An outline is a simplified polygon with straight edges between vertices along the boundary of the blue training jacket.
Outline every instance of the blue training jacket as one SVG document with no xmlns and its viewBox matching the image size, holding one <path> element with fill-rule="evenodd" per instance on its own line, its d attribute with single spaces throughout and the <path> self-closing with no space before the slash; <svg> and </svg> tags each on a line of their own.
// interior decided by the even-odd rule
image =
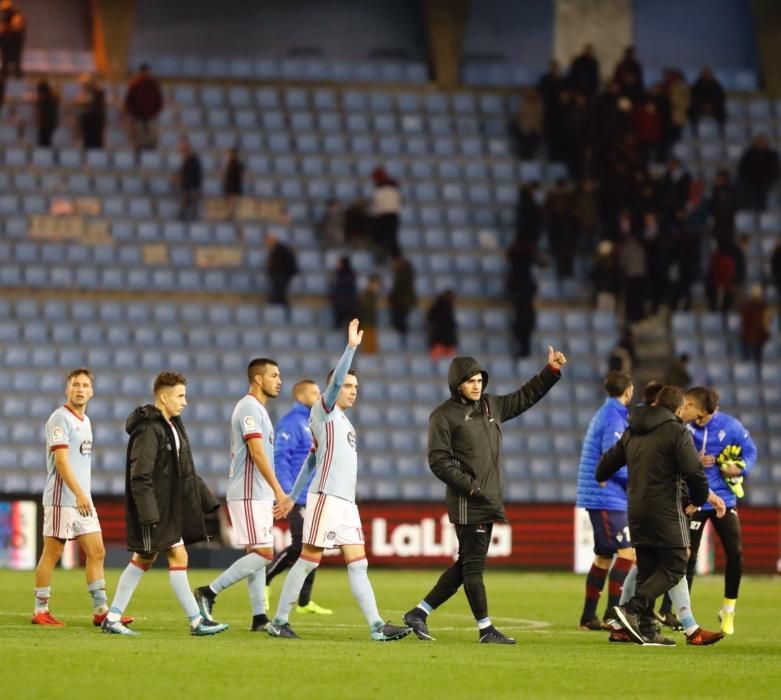
<svg viewBox="0 0 781 700">
<path fill-rule="evenodd" d="M 717 411 L 709 422 L 704 427 L 700 427 L 693 423 L 689 423 L 687 427 L 691 431 L 696 449 L 702 454 L 711 455 L 717 458 L 727 445 L 736 445 L 741 447 L 741 458 L 747 463 L 743 473 L 745 477 L 752 469 L 757 459 L 757 449 L 748 431 L 739 420 L 730 415 Z M 710 468 L 704 468 L 710 489 L 724 500 L 726 507 L 735 507 L 737 503 L 737 497 L 724 480 L 717 464 Z M 706 503 L 700 507 L 704 510 L 713 510 L 712 504 Z"/>
<path fill-rule="evenodd" d="M 289 493 L 312 447 L 312 437 L 309 425 L 310 408 L 297 401 L 292 410 L 281 418 L 275 430 L 275 442 L 274 446 L 275 472 L 278 480 L 285 493 Z M 302 490 L 296 502 L 304 506 L 311 477 Z"/>
<path fill-rule="evenodd" d="M 586 432 L 579 465 L 577 491 L 577 506 L 588 509 L 627 511 L 626 489 L 627 485 L 627 466 L 623 466 L 610 478 L 603 489 L 595 479 L 596 467 L 602 455 L 618 441 L 628 425 L 628 408 L 616 398 L 608 397 L 593 417 Z"/>
</svg>

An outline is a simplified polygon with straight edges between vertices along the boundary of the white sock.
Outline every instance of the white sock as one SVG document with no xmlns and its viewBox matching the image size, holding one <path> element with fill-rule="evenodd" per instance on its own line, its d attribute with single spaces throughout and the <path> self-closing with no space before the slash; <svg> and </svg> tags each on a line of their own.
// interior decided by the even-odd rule
<svg viewBox="0 0 781 700">
<path fill-rule="evenodd" d="M 619 605 L 624 605 L 635 595 L 637 574 L 637 566 L 633 565 L 626 577 L 623 584 Z"/>
<path fill-rule="evenodd" d="M 103 579 L 99 579 L 88 584 L 88 590 L 92 599 L 93 605 L 93 612 L 97 614 L 104 613 L 107 609 L 107 600 L 105 580 Z"/>
<path fill-rule="evenodd" d="M 201 621 L 198 605 L 190 588 L 187 572 L 187 568 L 169 568 L 169 581 L 174 592 L 190 622 L 192 627 L 196 627 Z"/>
<path fill-rule="evenodd" d="M 476 621 L 479 630 L 483 630 L 488 628 L 492 626 L 492 622 L 491 622 L 490 618 L 486 617 Z"/>
<path fill-rule="evenodd" d="M 51 591 L 51 587 L 34 588 L 34 594 L 35 598 L 34 605 L 34 612 L 35 614 L 48 611 L 48 607 Z"/>
<path fill-rule="evenodd" d="M 352 593 L 371 628 L 376 627 L 378 622 L 382 625 L 384 622 L 380 616 L 378 611 L 374 592 L 368 577 L 368 562 L 366 557 L 352 562 L 347 566 L 349 583 Z"/>
<path fill-rule="evenodd" d="M 236 561 L 213 581 L 210 585 L 211 590 L 216 594 L 218 594 L 230 586 L 256 573 L 258 569 L 265 568 L 268 562 L 266 558 L 254 552 L 251 552 Z"/>
<path fill-rule="evenodd" d="M 135 590 L 146 570 L 131 561 L 127 566 L 120 577 L 112 604 L 109 609 L 108 618 L 109 622 L 115 622 L 120 620 L 123 613 L 130 601 Z"/>
<path fill-rule="evenodd" d="M 290 610 L 295 605 L 304 582 L 309 573 L 317 567 L 320 563 L 315 562 L 299 557 L 286 576 L 282 589 L 276 613 L 274 618 L 274 622 L 280 624 L 284 624 L 288 622 Z"/>
<path fill-rule="evenodd" d="M 252 612 L 253 616 L 267 613 L 265 606 L 266 567 L 262 566 L 261 568 L 247 578 L 248 589 Z"/>
</svg>

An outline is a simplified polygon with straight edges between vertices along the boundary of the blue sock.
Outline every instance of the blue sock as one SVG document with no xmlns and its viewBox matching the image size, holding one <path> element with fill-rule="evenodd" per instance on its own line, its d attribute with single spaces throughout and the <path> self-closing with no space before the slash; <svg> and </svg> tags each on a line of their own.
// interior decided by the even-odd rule
<svg viewBox="0 0 781 700">
<path fill-rule="evenodd" d="M 320 562 L 315 562 L 305 559 L 301 555 L 286 576 L 281 593 L 276 613 L 274 619 L 274 623 L 280 624 L 284 624 L 288 622 L 290 610 L 295 605 L 304 582 L 310 572 L 318 566 Z"/>
<path fill-rule="evenodd" d="M 266 567 L 262 566 L 261 568 L 247 578 L 249 595 L 253 616 L 267 613 L 265 606 Z"/>
<path fill-rule="evenodd" d="M 423 599 L 416 607 L 421 610 L 425 613 L 424 618 L 428 616 L 433 610 L 432 606 Z"/>
<path fill-rule="evenodd" d="M 213 581 L 209 586 L 214 593 L 218 594 L 225 589 L 239 581 L 256 573 L 258 569 L 265 568 L 268 562 L 266 558 L 254 552 L 251 552 L 236 561 Z"/>
<path fill-rule="evenodd" d="M 169 580 L 173 590 L 192 626 L 196 626 L 201 618 L 198 606 L 190 587 L 186 568 L 169 568 Z"/>
<path fill-rule="evenodd" d="M 627 575 L 624 581 L 621 595 L 619 605 L 623 605 L 629 601 L 634 596 L 636 588 L 637 570 L 637 566 L 634 564 Z"/>
<path fill-rule="evenodd" d="M 378 625 L 378 621 L 381 627 L 385 623 L 380 616 L 377 607 L 374 592 L 368 577 L 368 562 L 365 557 L 356 561 L 351 562 L 347 565 L 349 585 L 353 595 L 371 628 L 374 629 Z"/>
<path fill-rule="evenodd" d="M 120 577 L 108 615 L 108 620 L 111 622 L 119 621 L 131 598 L 137 586 L 147 569 L 131 561 L 125 569 Z"/>
<path fill-rule="evenodd" d="M 88 584 L 88 590 L 92 599 L 93 605 L 93 611 L 96 613 L 103 613 L 107 608 L 107 598 L 105 581 L 104 579 L 100 579 Z"/>
<path fill-rule="evenodd" d="M 668 591 L 671 600 L 675 608 L 679 621 L 687 634 L 695 631 L 698 626 L 692 613 L 690 594 L 686 577 L 684 577 L 675 586 Z"/>
</svg>

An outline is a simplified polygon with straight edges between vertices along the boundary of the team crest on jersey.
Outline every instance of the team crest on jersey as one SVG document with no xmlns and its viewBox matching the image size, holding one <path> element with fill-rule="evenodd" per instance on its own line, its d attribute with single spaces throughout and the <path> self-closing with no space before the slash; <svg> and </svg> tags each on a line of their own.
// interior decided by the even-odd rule
<svg viewBox="0 0 781 700">
<path fill-rule="evenodd" d="M 92 444 L 92 440 L 84 440 L 80 445 L 79 450 L 81 455 L 86 456 L 91 456 Z"/>
<path fill-rule="evenodd" d="M 58 441 L 64 439 L 64 432 L 63 428 L 59 426 L 55 426 L 52 431 L 52 437 L 54 441 Z"/>
<path fill-rule="evenodd" d="M 350 431 L 347 435 L 347 440 L 352 449 L 356 449 L 356 436 L 354 432 Z"/>
<path fill-rule="evenodd" d="M 255 420 L 253 416 L 249 415 L 243 418 L 243 424 L 245 428 L 246 429 L 250 429 L 255 427 Z"/>
<path fill-rule="evenodd" d="M 720 430 L 722 431 L 719 431 L 718 436 L 720 442 L 723 442 L 726 436 L 726 432 L 724 430 Z"/>
</svg>

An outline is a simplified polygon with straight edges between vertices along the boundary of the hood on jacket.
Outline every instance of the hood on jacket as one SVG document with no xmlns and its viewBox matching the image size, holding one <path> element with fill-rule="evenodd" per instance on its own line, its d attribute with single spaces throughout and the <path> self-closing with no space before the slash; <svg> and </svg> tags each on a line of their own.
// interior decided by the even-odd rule
<svg viewBox="0 0 781 700">
<path fill-rule="evenodd" d="M 455 357 L 451 362 L 448 373 L 448 383 L 451 393 L 454 398 L 462 398 L 458 390 L 461 383 L 478 373 L 482 374 L 483 380 L 483 393 L 488 385 L 489 376 L 478 361 L 472 357 L 465 356 L 463 357 Z"/>
<path fill-rule="evenodd" d="M 126 432 L 131 435 L 137 427 L 143 422 L 147 420 L 151 420 L 163 417 L 159 409 L 153 405 L 147 404 L 136 408 L 128 417 L 126 423 Z"/>
<path fill-rule="evenodd" d="M 647 406 L 643 405 L 636 408 L 629 421 L 629 426 L 631 431 L 636 434 L 646 434 L 651 432 L 665 423 L 672 422 L 681 423 L 680 419 L 667 408 L 655 406 Z"/>
</svg>

